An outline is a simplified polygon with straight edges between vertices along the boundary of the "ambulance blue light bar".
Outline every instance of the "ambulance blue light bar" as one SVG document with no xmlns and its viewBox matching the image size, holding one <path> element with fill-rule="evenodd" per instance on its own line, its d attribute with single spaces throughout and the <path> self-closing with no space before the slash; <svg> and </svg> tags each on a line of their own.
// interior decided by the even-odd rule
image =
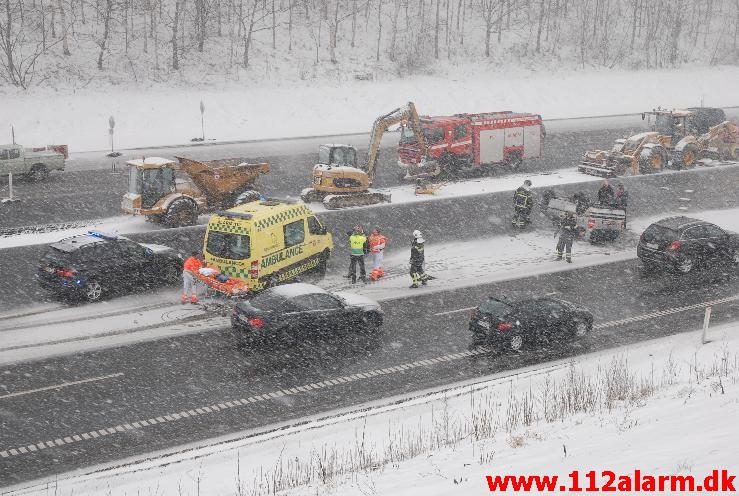
<svg viewBox="0 0 739 496">
<path fill-rule="evenodd" d="M 117 240 L 119 236 L 115 235 L 108 234 L 98 231 L 94 230 L 90 230 L 87 234 L 90 236 L 99 238 L 107 240 Z"/>
</svg>

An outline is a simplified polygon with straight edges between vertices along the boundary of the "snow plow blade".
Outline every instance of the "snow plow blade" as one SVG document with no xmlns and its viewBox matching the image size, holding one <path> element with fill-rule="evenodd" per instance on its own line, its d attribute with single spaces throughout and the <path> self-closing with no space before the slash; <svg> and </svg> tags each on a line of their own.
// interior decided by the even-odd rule
<svg viewBox="0 0 739 496">
<path fill-rule="evenodd" d="M 368 192 L 338 195 L 328 195 L 324 197 L 323 204 L 326 209 L 332 210 L 351 207 L 371 205 L 384 202 L 391 203 L 391 195 L 383 193 L 382 192 Z"/>
</svg>

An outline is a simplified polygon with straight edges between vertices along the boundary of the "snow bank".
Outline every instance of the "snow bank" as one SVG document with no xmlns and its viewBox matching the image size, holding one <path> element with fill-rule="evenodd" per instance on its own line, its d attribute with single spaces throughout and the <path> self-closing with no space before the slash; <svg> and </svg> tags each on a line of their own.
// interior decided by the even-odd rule
<svg viewBox="0 0 739 496">
<path fill-rule="evenodd" d="M 389 398 L 364 407 L 369 409 L 339 412 L 262 434 L 247 432 L 227 438 L 210 440 L 209 444 L 183 447 L 106 467 L 98 467 L 22 488 L 8 494 L 102 494 L 114 495 L 154 493 L 164 496 L 190 493 L 209 494 L 331 494 L 343 495 L 390 494 L 418 495 L 489 494 L 485 475 L 558 475 L 564 480 L 572 470 L 612 470 L 617 473 L 690 474 L 700 477 L 715 469 L 737 470 L 738 447 L 735 420 L 739 412 L 739 325 L 733 324 L 711 330 L 711 343 L 702 346 L 699 332 L 685 333 L 563 361 L 550 362 L 402 398 Z"/>
<path fill-rule="evenodd" d="M 709 106 L 732 106 L 738 103 L 734 86 L 728 82 L 739 80 L 739 67 L 719 67 L 695 69 L 689 66 L 682 69 L 635 72 L 622 70 L 543 73 L 511 76 L 508 72 L 478 72 L 474 79 L 418 76 L 391 82 L 367 82 L 349 81 L 337 86 L 326 82 L 282 83 L 273 80 L 267 85 L 248 87 L 233 86 L 202 91 L 168 88 L 140 91 L 125 89 L 83 89 L 67 95 L 39 88 L 26 93 L 15 93 L 5 96 L 0 128 L 8 130 L 14 125 L 17 141 L 26 145 L 69 144 L 72 152 L 109 149 L 108 118 L 115 116 L 115 143 L 117 148 L 147 147 L 185 143 L 201 135 L 199 102 L 205 102 L 205 132 L 207 140 L 249 140 L 367 132 L 376 117 L 408 101 L 414 101 L 421 113 L 432 115 L 503 110 L 513 110 L 539 113 L 547 119 L 637 113 L 659 106 L 699 106 L 703 100 Z"/>
</svg>

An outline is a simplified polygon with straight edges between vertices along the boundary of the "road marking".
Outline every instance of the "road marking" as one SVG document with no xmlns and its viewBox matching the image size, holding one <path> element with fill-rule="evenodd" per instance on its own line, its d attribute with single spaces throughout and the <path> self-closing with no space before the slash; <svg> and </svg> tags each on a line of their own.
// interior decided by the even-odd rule
<svg viewBox="0 0 739 496">
<path fill-rule="evenodd" d="M 139 430 L 151 425 L 178 421 L 193 416 L 210 414 L 253 403 L 264 402 L 285 396 L 293 396 L 305 390 L 319 389 L 376 377 L 434 365 L 489 353 L 491 349 L 484 347 L 478 347 L 471 350 L 424 359 L 387 368 L 368 371 L 331 379 L 318 383 L 312 383 L 288 389 L 275 391 L 240 399 L 199 407 L 194 409 L 171 413 L 145 421 L 139 420 L 125 424 L 73 435 L 45 442 L 49 448 L 82 442 L 90 438 L 132 430 Z M 673 314 L 739 300 L 739 294 L 732 296 L 696 304 L 653 312 L 648 314 L 596 324 L 593 329 L 600 329 L 652 319 Z M 0 457 L 5 458 L 17 456 L 30 452 L 30 444 L 22 447 L 9 449 L 0 451 Z M 39 442 L 36 446 L 42 447 L 44 442 Z M 468 309 L 461 309 L 452 312 L 460 312 Z"/>
<path fill-rule="evenodd" d="M 75 381 L 62 383 L 50 386 L 30 390 L 26 390 L 7 394 L 0 396 L 0 399 L 15 397 L 51 390 L 56 390 L 76 385 L 105 380 L 123 376 L 123 372 L 101 376 Z"/>
<path fill-rule="evenodd" d="M 441 316 L 453 314 L 472 310 L 478 307 L 466 307 L 466 308 L 436 313 L 432 315 L 437 316 Z"/>
<path fill-rule="evenodd" d="M 663 310 L 641 315 L 594 325 L 593 328 L 598 329 L 613 327 L 625 324 L 647 320 L 683 312 L 707 307 L 739 300 L 739 294 L 715 300 L 686 306 Z"/>
<path fill-rule="evenodd" d="M 167 414 L 156 419 L 138 420 L 112 427 L 72 435 L 46 442 L 49 447 L 60 446 L 83 442 L 91 438 L 124 432 L 140 430 L 149 425 L 174 422 L 193 416 L 210 414 L 253 403 L 264 402 L 287 396 L 294 396 L 302 391 L 325 388 L 394 373 L 401 373 L 405 371 L 437 364 L 443 362 L 450 362 L 491 352 L 487 347 L 479 347 L 472 350 L 402 364 L 388 368 L 368 371 L 330 379 L 317 384 L 312 383 L 287 389 L 278 390 L 250 397 L 246 399 L 240 399 L 198 407 L 193 410 L 186 410 Z M 17 456 L 23 454 L 20 450 L 28 450 L 24 447 L 0 451 L 0 457 L 4 458 Z"/>
</svg>

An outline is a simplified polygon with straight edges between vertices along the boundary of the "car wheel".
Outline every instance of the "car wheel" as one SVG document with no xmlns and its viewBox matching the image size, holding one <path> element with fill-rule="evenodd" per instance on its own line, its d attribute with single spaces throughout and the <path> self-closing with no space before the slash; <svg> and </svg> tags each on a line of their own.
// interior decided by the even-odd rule
<svg viewBox="0 0 739 496">
<path fill-rule="evenodd" d="M 520 335 L 515 335 L 510 338 L 509 342 L 509 346 L 510 350 L 515 351 L 520 351 L 523 346 L 523 337 L 519 334 Z"/>
<path fill-rule="evenodd" d="M 90 302 L 94 302 L 100 300 L 103 294 L 103 289 L 101 284 L 97 281 L 93 279 L 88 281 L 85 285 L 84 290 L 84 295 L 86 299 Z"/>
<path fill-rule="evenodd" d="M 573 326 L 572 333 L 574 338 L 581 338 L 587 335 L 591 329 L 587 322 L 581 320 L 577 320 L 573 322 Z"/>
<path fill-rule="evenodd" d="M 193 201 L 185 198 L 180 198 L 173 201 L 164 217 L 164 224 L 170 228 L 178 228 L 193 225 L 196 223 L 198 214 L 197 207 Z"/>
<path fill-rule="evenodd" d="M 677 270 L 681 273 L 684 274 L 690 273 L 693 268 L 693 261 L 689 258 L 684 258 L 684 259 L 677 263 L 676 266 Z"/>
<path fill-rule="evenodd" d="M 734 266 L 739 266 L 739 250 L 735 250 L 730 260 L 732 264 L 733 263 Z"/>
<path fill-rule="evenodd" d="M 374 332 L 378 330 L 382 326 L 383 320 L 382 315 L 376 312 L 368 312 L 364 314 L 364 315 L 362 320 L 365 328 L 367 331 Z"/>
</svg>

